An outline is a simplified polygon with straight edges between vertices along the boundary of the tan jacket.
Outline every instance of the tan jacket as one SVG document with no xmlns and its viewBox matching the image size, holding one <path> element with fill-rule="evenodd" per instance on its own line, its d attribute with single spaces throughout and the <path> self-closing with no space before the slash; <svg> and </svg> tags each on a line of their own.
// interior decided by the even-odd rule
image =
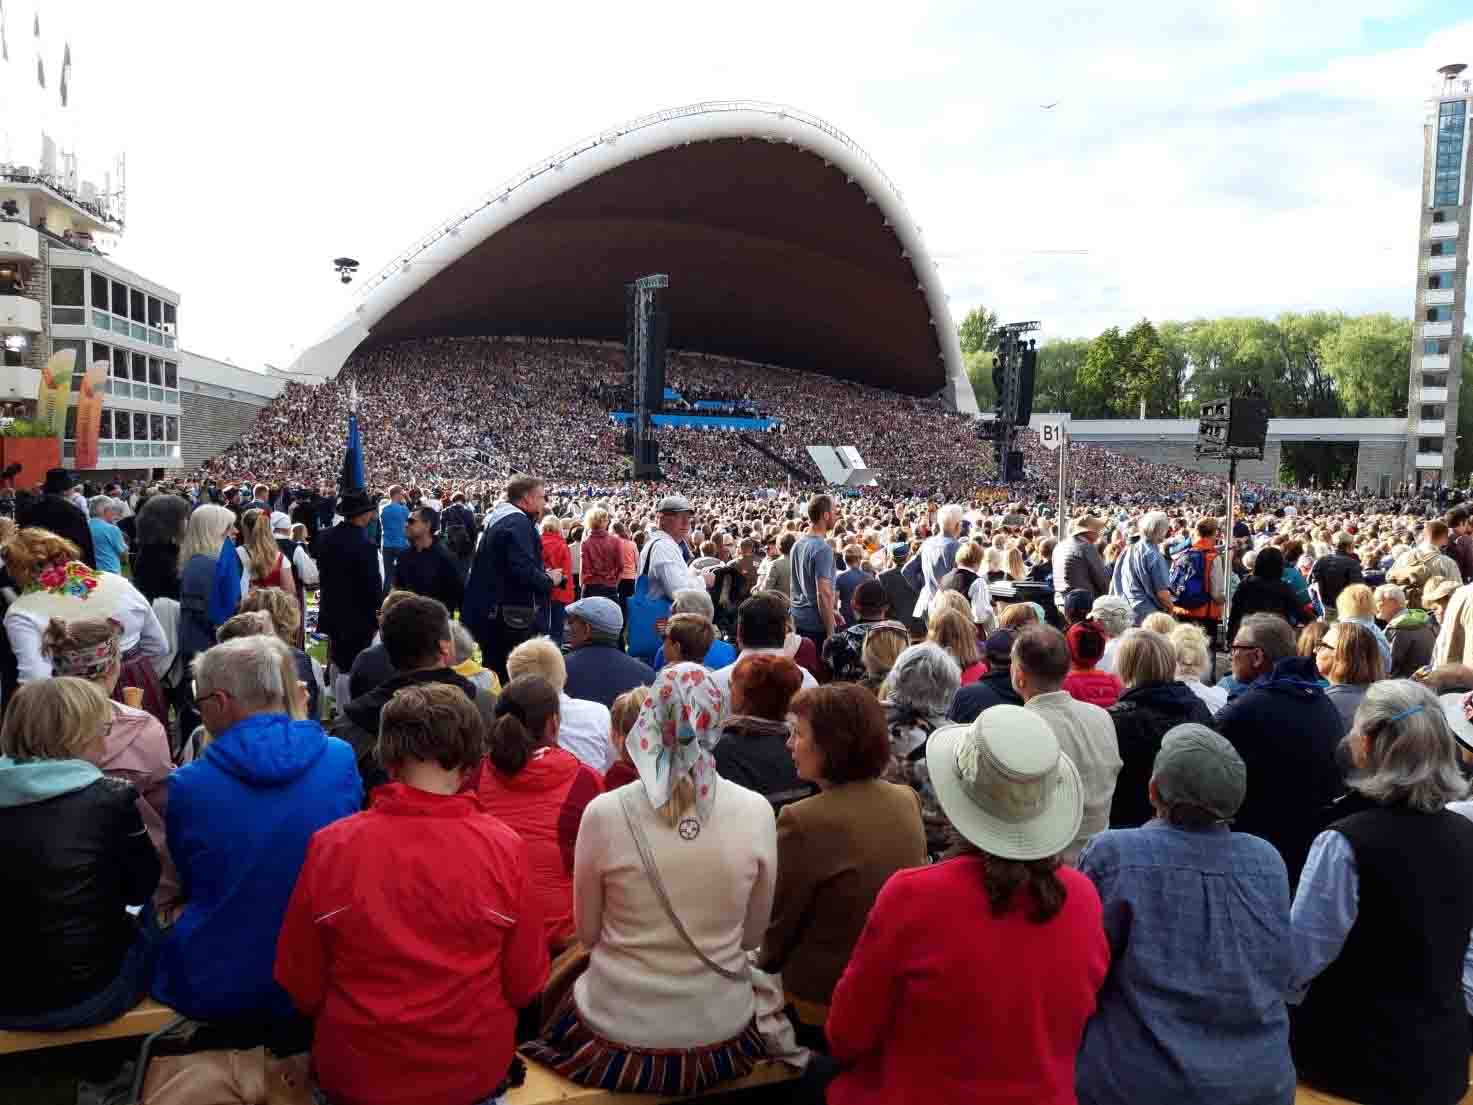
<svg viewBox="0 0 1473 1105">
<path fill-rule="evenodd" d="M 761 947 L 759 965 L 766 971 L 781 971 L 785 990 L 805 1000 L 827 1005 L 858 940 L 879 890 L 896 870 L 926 864 L 926 846 L 918 794 L 911 788 L 875 779 L 839 785 L 782 808 L 777 821 L 778 880 L 771 921 Z"/>
<path fill-rule="evenodd" d="M 1450 663 L 1473 666 L 1473 584 L 1461 586 L 1450 598 L 1432 653 L 1431 665 L 1435 667 Z"/>
</svg>

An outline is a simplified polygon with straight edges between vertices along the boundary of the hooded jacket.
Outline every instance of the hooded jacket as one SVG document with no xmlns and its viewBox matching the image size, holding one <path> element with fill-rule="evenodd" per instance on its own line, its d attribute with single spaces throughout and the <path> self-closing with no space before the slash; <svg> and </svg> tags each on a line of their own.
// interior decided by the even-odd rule
<svg viewBox="0 0 1473 1105">
<path fill-rule="evenodd" d="M 544 606 L 554 586 L 543 565 L 542 544 L 534 522 L 524 511 L 509 502 L 500 502 L 485 522 L 485 532 L 477 548 L 468 582 L 462 613 L 462 621 L 479 640 L 489 633 L 490 624 L 499 606 L 536 606 L 540 598 Z"/>
<path fill-rule="evenodd" d="M 1247 795 L 1233 823 L 1234 830 L 1258 835 L 1277 847 L 1287 866 L 1291 887 L 1295 886 L 1326 806 L 1344 791 L 1343 777 L 1334 757 L 1344 728 L 1338 709 L 1306 668 L 1313 663 L 1311 658 L 1287 657 L 1237 695 L 1217 715 L 1216 728 L 1237 750 L 1247 766 Z"/>
<path fill-rule="evenodd" d="M 551 947 L 563 947 L 574 939 L 573 892 L 572 882 L 575 842 L 585 806 L 605 790 L 600 776 L 571 753 L 556 747 L 543 747 L 532 754 L 521 771 L 509 776 L 484 759 L 466 783 L 466 789 L 474 789 L 482 808 L 517 833 L 525 843 L 531 890 L 544 924 L 547 943 Z"/>
<path fill-rule="evenodd" d="M 449 668 L 398 673 L 347 703 L 343 710 L 344 719 L 332 725 L 333 734 L 353 746 L 365 797 L 377 787 L 388 781 L 388 777 L 375 755 L 382 709 L 400 688 L 428 683 L 441 683 L 459 687 L 476 705 L 481 706 L 475 685 Z M 493 720 L 488 709 L 482 708 L 482 715 L 488 729 Z"/>
<path fill-rule="evenodd" d="M 1430 663 L 1437 634 L 1437 627 L 1432 618 L 1424 609 L 1405 609 L 1386 625 L 1385 635 L 1390 644 L 1392 654 L 1390 678 L 1409 678 L 1417 669 Z"/>
<path fill-rule="evenodd" d="M 0 1015 L 24 1015 L 65 1009 L 104 989 L 116 976 L 135 935 L 135 924 L 123 907 L 146 903 L 159 877 L 159 862 L 136 807 L 137 793 L 129 783 L 104 776 L 94 765 L 78 759 L 17 761 L 0 756 L 0 901 L 0 939 L 12 952 L 0 993 Z"/>
<path fill-rule="evenodd" d="M 171 775 L 166 822 L 169 850 L 180 877 L 186 907 L 160 943 L 154 997 L 196 1020 L 254 1016 L 291 1017 L 292 1003 L 271 978 L 278 932 L 313 832 L 360 809 L 363 791 L 350 745 L 326 735 L 315 721 L 296 721 L 283 714 L 257 714 L 237 722 L 212 740 L 203 757 Z"/>
<path fill-rule="evenodd" d="M 1110 828 L 1135 828 L 1155 817 L 1147 791 L 1155 760 L 1165 733 L 1176 725 L 1191 722 L 1212 725 L 1212 715 L 1201 699 L 1180 681 L 1147 683 L 1126 689 L 1108 712 L 1114 722 L 1122 767 L 1117 778 L 1111 805 Z"/>
<path fill-rule="evenodd" d="M 723 721 L 719 740 L 712 753 L 717 772 L 722 777 L 763 795 L 778 808 L 790 802 L 811 796 L 816 788 L 800 779 L 786 744 L 791 731 L 786 723 L 745 715 L 735 715 Z"/>
</svg>

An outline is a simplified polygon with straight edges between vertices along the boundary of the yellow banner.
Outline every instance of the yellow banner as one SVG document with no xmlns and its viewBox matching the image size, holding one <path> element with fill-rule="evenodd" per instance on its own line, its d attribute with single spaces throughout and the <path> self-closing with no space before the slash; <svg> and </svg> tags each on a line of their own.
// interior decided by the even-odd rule
<svg viewBox="0 0 1473 1105">
<path fill-rule="evenodd" d="M 109 364 L 109 360 L 101 359 L 91 363 L 82 381 L 77 405 L 76 428 L 75 467 L 81 471 L 97 468 L 101 411 Z"/>
<path fill-rule="evenodd" d="M 59 439 L 63 438 L 65 429 L 65 417 L 69 402 L 71 380 L 76 360 L 76 350 L 66 349 L 54 353 L 42 371 L 37 397 L 36 421 L 48 426 L 51 433 Z"/>
</svg>

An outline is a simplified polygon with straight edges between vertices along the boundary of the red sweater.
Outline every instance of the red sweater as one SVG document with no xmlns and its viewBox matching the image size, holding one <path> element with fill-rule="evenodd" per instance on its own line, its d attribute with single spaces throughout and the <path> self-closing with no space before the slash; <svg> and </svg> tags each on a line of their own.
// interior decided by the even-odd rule
<svg viewBox="0 0 1473 1105">
<path fill-rule="evenodd" d="M 535 752 L 523 769 L 514 776 L 504 775 L 484 759 L 471 779 L 482 807 L 516 832 L 526 844 L 533 881 L 533 892 L 538 898 L 549 945 L 560 947 L 572 941 L 574 934 L 572 877 L 577 833 L 585 805 L 604 791 L 602 778 L 565 749 L 547 746 Z"/>
<path fill-rule="evenodd" d="M 274 975 L 300 1010 L 317 1021 L 311 1059 L 322 1089 L 340 1105 L 440 1105 L 481 1100 L 503 1080 L 513 1057 L 516 1012 L 540 992 L 548 974 L 548 955 L 526 847 L 506 825 L 480 811 L 472 795 L 442 796 L 392 782 L 376 789 L 370 810 L 330 824 L 313 835 L 279 935 Z"/>
<path fill-rule="evenodd" d="M 828 1105 L 886 1105 L 901 1101 L 924 1101 L 930 1105 L 1075 1105 L 1075 1056 L 1109 964 L 1100 899 L 1090 880 L 1069 867 L 1057 870 L 1068 894 L 1061 912 L 1045 924 L 1030 923 L 1020 905 L 994 918 L 983 885 L 984 858 L 965 857 L 895 873 L 880 891 L 848 965 L 835 990 L 825 1028 L 834 1058 L 849 1066 L 828 1088 Z"/>
<path fill-rule="evenodd" d="M 566 542 L 560 535 L 552 533 L 542 533 L 541 538 L 543 554 L 543 565 L 546 570 L 561 569 L 564 574 L 563 583 L 552 588 L 549 601 L 566 605 L 574 601 L 571 552 Z"/>
<path fill-rule="evenodd" d="M 1119 698 L 1122 691 L 1122 683 L 1118 676 L 1111 672 L 1096 670 L 1075 670 L 1070 671 L 1063 682 L 1062 689 L 1076 700 L 1106 708 L 1114 704 Z"/>
<path fill-rule="evenodd" d="M 620 541 L 606 530 L 591 531 L 584 537 L 581 547 L 581 583 L 586 588 L 591 585 L 617 588 L 623 572 L 623 551 Z"/>
</svg>

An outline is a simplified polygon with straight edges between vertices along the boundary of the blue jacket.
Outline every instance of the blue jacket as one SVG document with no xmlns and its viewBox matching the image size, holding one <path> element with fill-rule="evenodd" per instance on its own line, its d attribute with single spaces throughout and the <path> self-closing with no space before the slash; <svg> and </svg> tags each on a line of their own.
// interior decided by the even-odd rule
<svg viewBox="0 0 1473 1105">
<path fill-rule="evenodd" d="M 379 516 L 382 534 L 382 544 L 384 549 L 403 549 L 408 547 L 406 528 L 409 512 L 405 505 L 396 502 L 392 502 L 384 507 Z"/>
<path fill-rule="evenodd" d="M 361 809 L 362 787 L 351 745 L 326 735 L 315 721 L 295 721 L 280 713 L 247 717 L 217 736 L 200 759 L 176 771 L 168 781 L 167 840 L 187 905 L 161 941 L 153 994 L 160 1001 L 197 1020 L 256 1015 L 284 1018 L 295 1015 L 291 1001 L 272 979 L 278 933 L 311 837 L 321 827 Z"/>
<path fill-rule="evenodd" d="M 462 621 L 480 640 L 488 633 L 490 620 L 499 606 L 527 606 L 545 605 L 553 585 L 543 566 L 541 539 L 532 518 L 511 503 L 502 502 L 495 508 L 477 548 L 468 581 L 462 611 Z"/>
</svg>

